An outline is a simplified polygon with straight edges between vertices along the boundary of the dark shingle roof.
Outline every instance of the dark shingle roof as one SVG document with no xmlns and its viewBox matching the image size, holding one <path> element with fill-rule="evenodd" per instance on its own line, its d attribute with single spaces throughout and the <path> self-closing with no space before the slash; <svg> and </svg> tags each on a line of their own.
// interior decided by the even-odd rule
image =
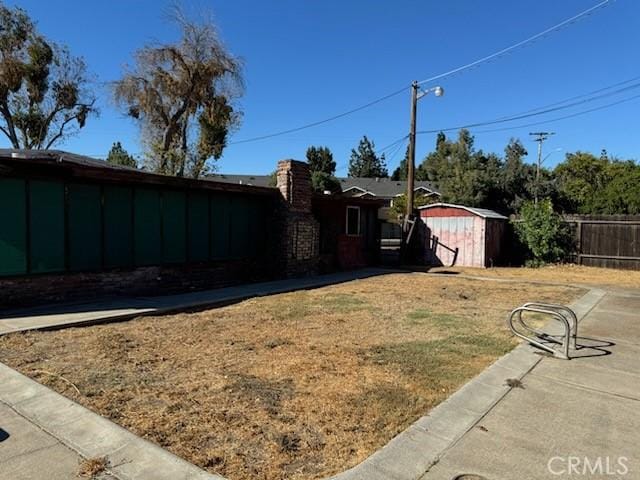
<svg viewBox="0 0 640 480">
<path fill-rule="evenodd" d="M 254 175 L 232 174 L 208 174 L 205 179 L 220 182 L 267 187 L 273 187 L 272 182 L 272 175 Z"/>
<path fill-rule="evenodd" d="M 388 178 L 348 177 L 343 178 L 338 178 L 342 187 L 342 191 L 346 193 L 352 192 L 355 196 L 367 193 L 379 198 L 392 198 L 406 192 L 407 185 L 407 181 L 395 181 Z M 250 185 L 261 186 L 271 186 L 272 178 L 270 175 L 250 175 L 228 174 L 214 174 L 207 177 L 209 179 L 221 182 Z M 430 182 L 422 181 L 415 181 L 415 190 L 425 189 L 425 193 L 434 193 L 439 195 L 438 191 Z"/>
<path fill-rule="evenodd" d="M 369 193 L 380 198 L 392 198 L 398 195 L 406 193 L 407 181 L 398 181 L 387 178 L 367 178 L 348 177 L 339 179 L 344 192 L 350 189 L 354 189 Z M 439 195 L 439 191 L 429 182 L 423 181 L 416 181 L 414 185 L 414 190 L 425 190 L 425 194 L 434 193 Z"/>
</svg>

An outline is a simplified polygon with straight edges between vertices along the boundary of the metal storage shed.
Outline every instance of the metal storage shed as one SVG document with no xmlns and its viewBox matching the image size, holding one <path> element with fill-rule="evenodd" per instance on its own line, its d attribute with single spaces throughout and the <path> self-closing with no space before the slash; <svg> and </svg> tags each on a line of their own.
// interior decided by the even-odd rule
<svg viewBox="0 0 640 480">
<path fill-rule="evenodd" d="M 449 266 L 488 267 L 494 265 L 498 261 L 504 236 L 507 217 L 491 210 L 444 203 L 437 203 L 419 207 L 421 220 L 426 226 L 426 238 L 425 259 L 428 265 Z"/>
</svg>

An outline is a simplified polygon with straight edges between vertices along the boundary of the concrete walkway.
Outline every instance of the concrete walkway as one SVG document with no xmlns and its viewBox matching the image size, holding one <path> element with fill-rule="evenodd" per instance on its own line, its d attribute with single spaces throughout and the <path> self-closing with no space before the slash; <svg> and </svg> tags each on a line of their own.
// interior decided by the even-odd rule
<svg viewBox="0 0 640 480">
<path fill-rule="evenodd" d="M 289 279 L 179 294 L 150 297 L 129 297 L 61 305 L 47 305 L 36 307 L 0 311 L 0 335 L 14 332 L 38 329 L 49 329 L 126 319 L 144 315 L 155 315 L 208 307 L 236 302 L 249 298 L 325 286 L 394 272 L 394 270 L 368 268 L 360 270 L 295 279 Z"/>
<path fill-rule="evenodd" d="M 478 422 L 446 450 L 420 480 L 450 480 L 461 474 L 476 474 L 490 480 L 581 478 L 591 478 L 640 479 L 640 293 L 633 294 L 626 291 L 609 291 L 579 325 L 579 343 L 591 347 L 578 350 L 579 357 L 568 361 L 545 357 L 521 378 L 523 388 L 513 388 Z"/>
<path fill-rule="evenodd" d="M 67 480 L 74 479 L 84 458 L 63 444 L 56 438 L 42 430 L 7 406 L 0 402 L 0 480 L 34 480 L 40 478 L 51 480 Z M 93 478 L 97 480 L 114 480 L 111 475 L 103 473 Z"/>
</svg>

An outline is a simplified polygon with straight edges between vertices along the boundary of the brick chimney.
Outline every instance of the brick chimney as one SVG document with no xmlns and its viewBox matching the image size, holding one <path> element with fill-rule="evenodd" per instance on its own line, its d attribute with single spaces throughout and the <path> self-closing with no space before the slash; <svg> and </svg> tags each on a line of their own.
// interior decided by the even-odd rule
<svg viewBox="0 0 640 480">
<path fill-rule="evenodd" d="M 278 162 L 277 171 L 277 187 L 280 191 L 282 198 L 282 240 L 280 250 L 281 267 L 283 276 L 294 277 L 314 274 L 317 270 L 319 257 L 319 225 L 312 213 L 312 200 L 313 192 L 309 168 L 306 162 L 291 160 L 283 160 Z"/>
<path fill-rule="evenodd" d="M 299 212 L 311 212 L 311 202 L 313 193 L 309 168 L 306 162 L 291 160 L 282 160 L 278 162 L 277 171 L 277 186 L 284 200 L 288 205 L 290 211 Z"/>
</svg>

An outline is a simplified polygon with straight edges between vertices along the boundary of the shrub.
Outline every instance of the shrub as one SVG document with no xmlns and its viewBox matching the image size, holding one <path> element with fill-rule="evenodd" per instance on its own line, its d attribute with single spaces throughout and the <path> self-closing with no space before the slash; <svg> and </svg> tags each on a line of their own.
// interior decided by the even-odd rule
<svg viewBox="0 0 640 480">
<path fill-rule="evenodd" d="M 539 267 L 547 263 L 562 261 L 566 256 L 569 248 L 569 232 L 567 227 L 562 221 L 561 217 L 554 211 L 551 200 L 545 199 L 535 203 L 530 201 L 523 204 L 519 215 L 519 219 L 514 222 L 514 227 L 518 237 L 528 250 L 529 256 L 527 266 Z"/>
</svg>

